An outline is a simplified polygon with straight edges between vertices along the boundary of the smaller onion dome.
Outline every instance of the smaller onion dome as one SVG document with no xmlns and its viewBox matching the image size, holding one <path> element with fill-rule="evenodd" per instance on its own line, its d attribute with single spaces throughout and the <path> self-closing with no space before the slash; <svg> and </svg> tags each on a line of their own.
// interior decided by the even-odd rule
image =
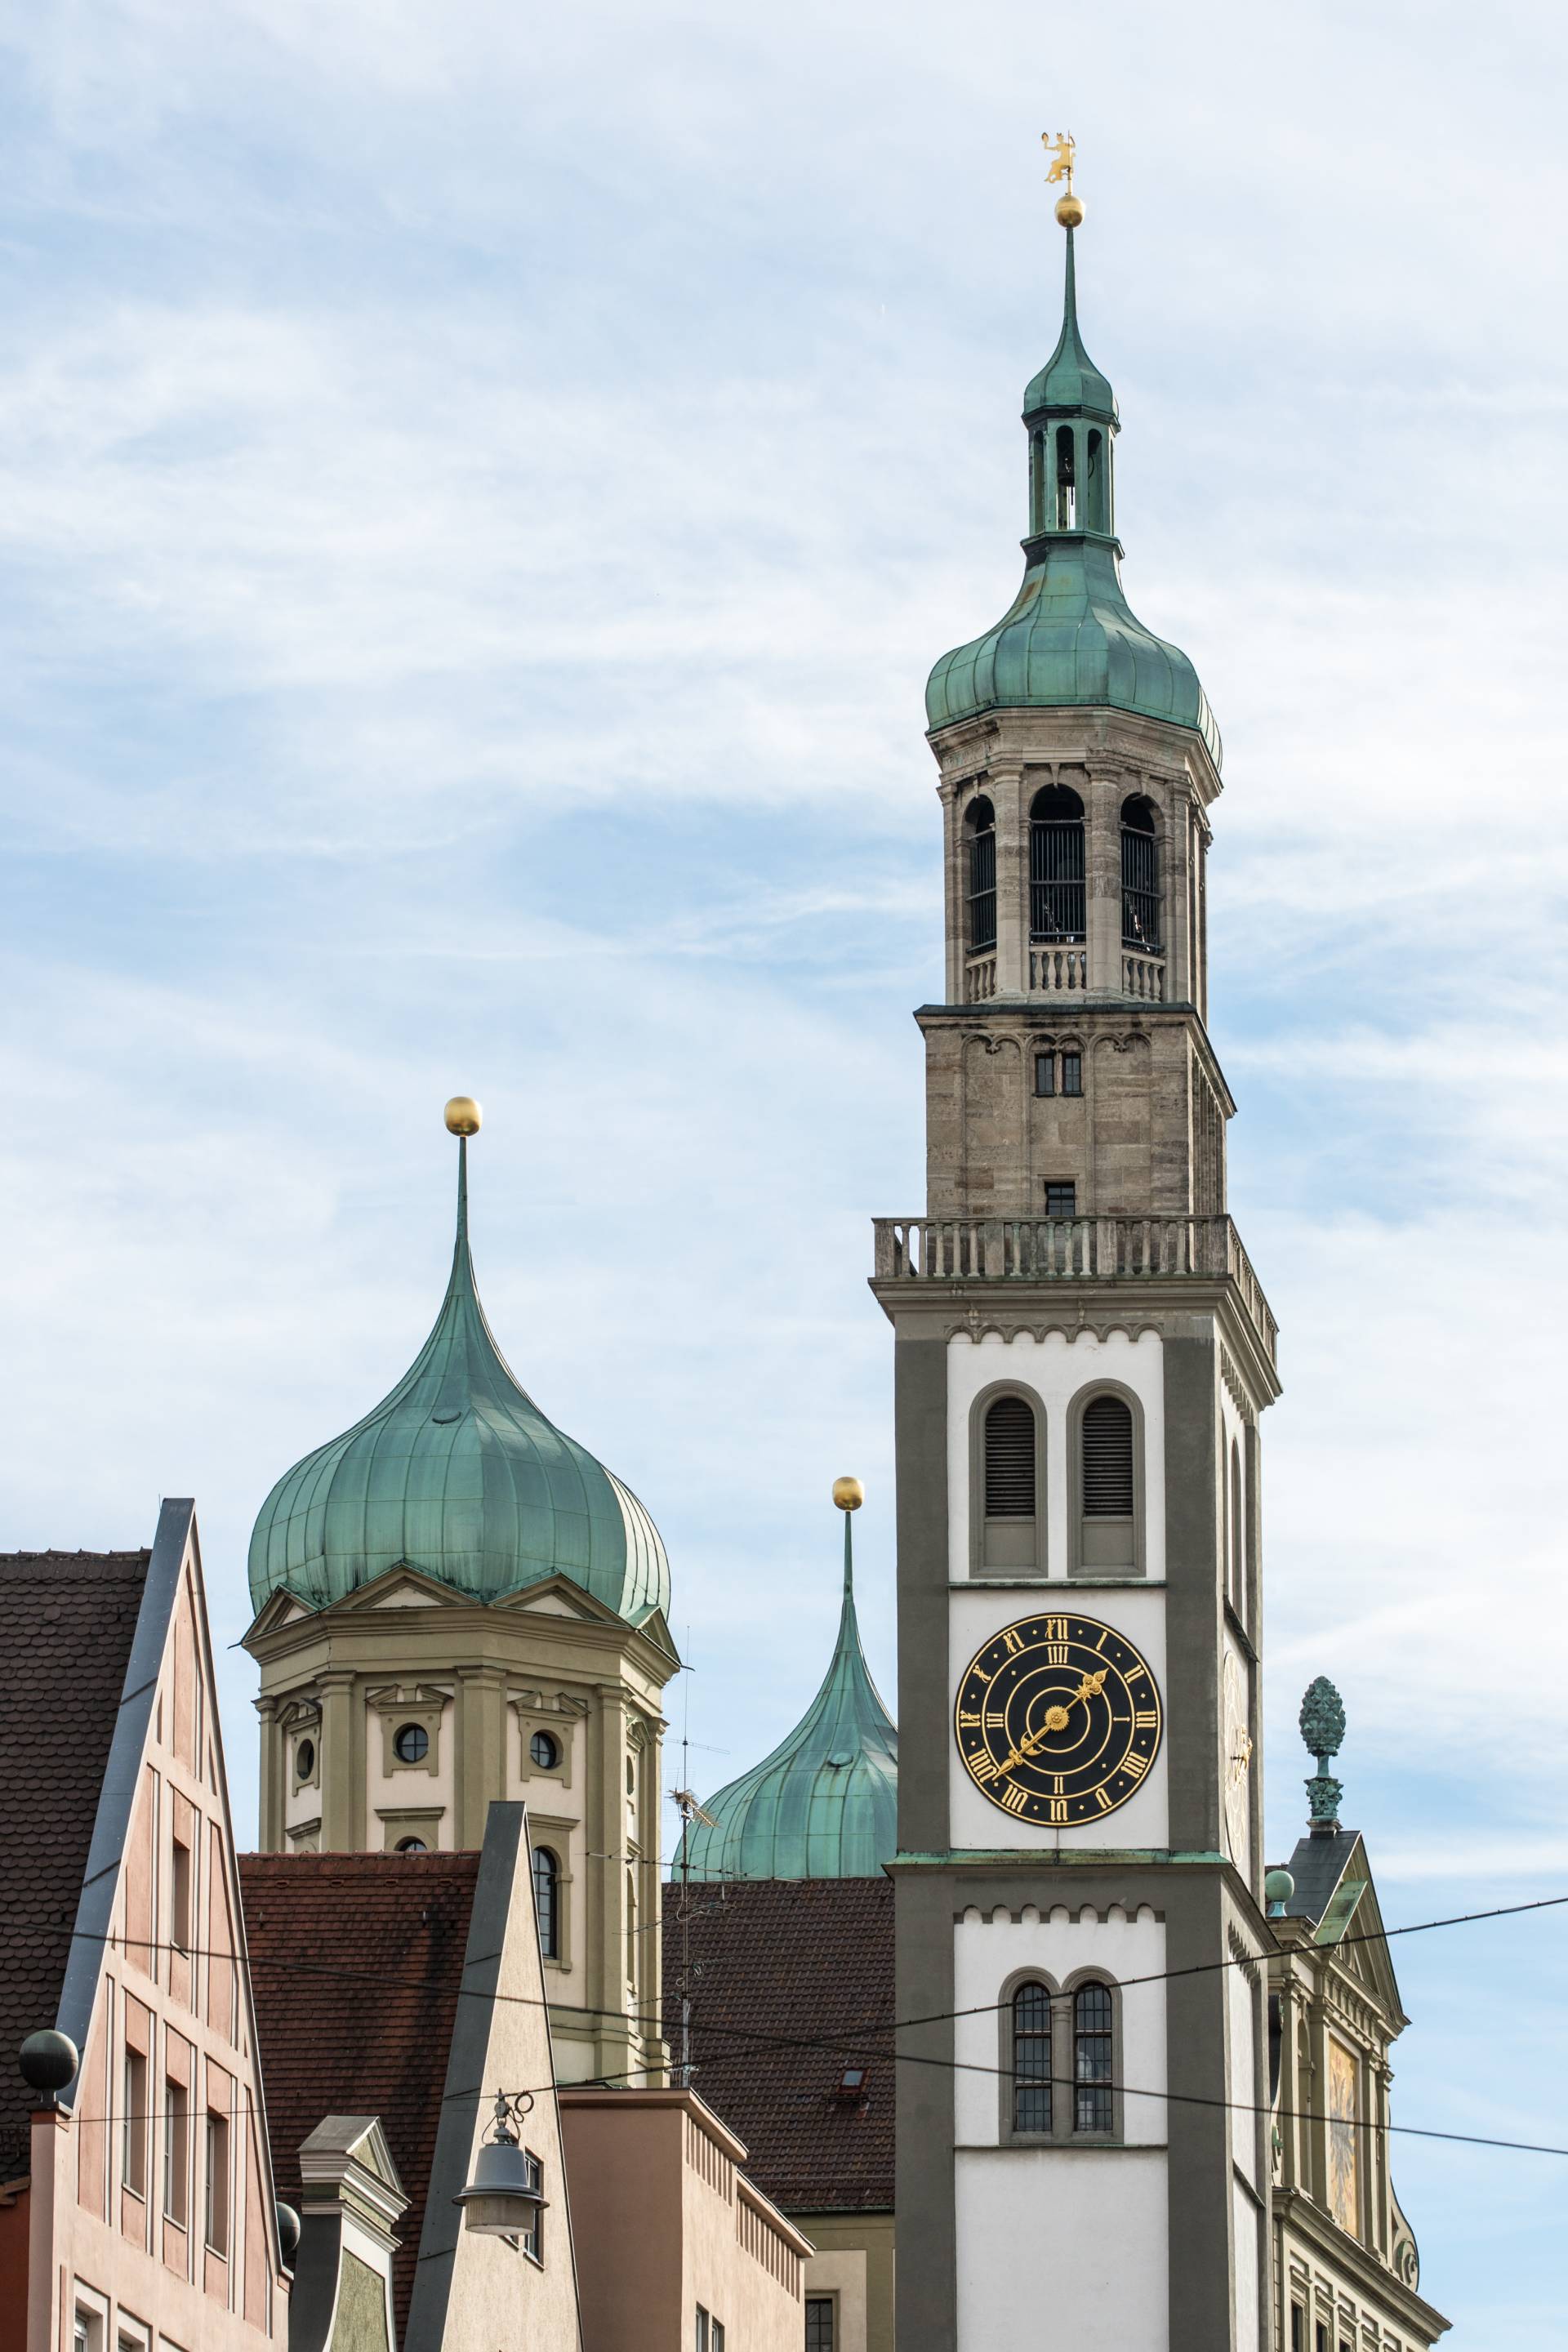
<svg viewBox="0 0 1568 2352">
<path fill-rule="evenodd" d="M 258 1612 L 272 1593 L 286 1589 L 315 1609 L 331 1605 L 394 1568 L 408 1565 L 470 1599 L 489 1603 L 560 1573 L 633 1625 L 669 1605 L 669 1570 L 663 1542 L 641 1501 L 582 1445 L 554 1427 L 521 1387 L 499 1350 L 478 1297 L 468 1238 L 467 1139 L 478 1127 L 478 1107 L 454 1098 L 465 1119 L 447 1118 L 459 1137 L 458 1226 L 450 1279 L 435 1328 L 410 1370 L 379 1405 L 351 1430 L 311 1453 L 278 1481 L 258 1514 L 249 1549 L 249 1590 Z"/>
<path fill-rule="evenodd" d="M 687 1824 L 671 1869 L 675 1880 L 796 1880 L 877 1876 L 897 1849 L 897 1730 L 871 1679 L 860 1643 L 854 1601 L 850 1512 L 858 1504 L 846 1498 L 843 1602 L 837 1637 L 826 1675 L 801 1722 L 760 1765 L 719 1790 Z"/>
<path fill-rule="evenodd" d="M 1087 354 L 1078 322 L 1073 230 L 1068 227 L 1063 323 L 1053 356 L 1026 387 L 1023 414 L 1030 448 L 1029 532 L 1023 542 L 1026 568 L 1016 596 L 1000 620 L 984 635 L 944 654 L 930 674 L 926 694 L 928 729 L 933 732 L 988 711 L 1011 709 L 1102 707 L 1147 717 L 1189 730 L 1202 740 L 1217 772 L 1223 756 L 1219 730 L 1193 663 L 1184 651 L 1155 635 L 1132 612 L 1124 594 L 1115 516 L 1113 446 L 1120 419 L 1112 386 Z"/>
</svg>

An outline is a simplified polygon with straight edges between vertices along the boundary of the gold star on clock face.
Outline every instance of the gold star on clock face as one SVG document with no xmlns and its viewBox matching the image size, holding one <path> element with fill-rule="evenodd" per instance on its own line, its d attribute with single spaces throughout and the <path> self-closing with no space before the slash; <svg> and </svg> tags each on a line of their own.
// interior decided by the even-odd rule
<svg viewBox="0 0 1568 2352">
<path fill-rule="evenodd" d="M 1018 1621 L 993 1636 L 974 1656 L 960 1682 L 953 1727 L 961 1759 L 973 1781 L 991 1801 L 1014 1817 L 1058 1826 L 1100 1819 L 1127 1801 L 1142 1784 L 1157 1752 L 1163 1727 L 1162 1701 L 1152 1672 L 1135 1646 L 1115 1629 L 1082 1616 L 1043 1614 Z"/>
</svg>

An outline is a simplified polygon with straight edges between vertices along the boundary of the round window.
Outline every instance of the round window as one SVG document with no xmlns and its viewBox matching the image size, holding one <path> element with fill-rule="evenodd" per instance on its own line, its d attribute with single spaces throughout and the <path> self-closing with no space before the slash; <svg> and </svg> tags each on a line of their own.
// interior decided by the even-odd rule
<svg viewBox="0 0 1568 2352">
<path fill-rule="evenodd" d="M 296 1778 L 301 1781 L 309 1780 L 314 1772 L 316 1758 L 314 1743 L 310 1738 L 299 1740 L 296 1752 Z"/>
<path fill-rule="evenodd" d="M 555 1738 L 546 1731 L 536 1731 L 530 1740 L 530 1755 L 534 1766 L 542 1770 L 553 1770 L 560 1762 L 561 1750 Z"/>
<path fill-rule="evenodd" d="M 395 1849 L 397 1853 L 409 1854 L 425 1853 L 428 1850 L 425 1842 L 419 1838 L 411 1836 L 399 1841 Z"/>
<path fill-rule="evenodd" d="M 429 1750 L 429 1738 L 423 1727 L 416 1724 L 405 1724 L 398 1729 L 395 1736 L 393 1744 L 395 1759 L 405 1764 L 416 1764 L 424 1760 Z"/>
</svg>

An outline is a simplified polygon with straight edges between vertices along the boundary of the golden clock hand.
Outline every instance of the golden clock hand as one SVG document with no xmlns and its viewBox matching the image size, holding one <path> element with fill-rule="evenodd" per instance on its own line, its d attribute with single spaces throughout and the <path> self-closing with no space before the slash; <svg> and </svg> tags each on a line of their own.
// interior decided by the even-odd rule
<svg viewBox="0 0 1568 2352">
<path fill-rule="evenodd" d="M 1052 1732 L 1065 1730 L 1070 1717 L 1070 1708 L 1080 1701 L 1100 1695 L 1108 1670 L 1101 1669 L 1095 1673 L 1083 1675 L 1078 1689 L 1068 1701 L 1052 1705 L 1047 1710 L 1040 1728 L 1018 1743 L 997 1768 L 995 1777 L 1011 1770 L 1017 1762 L 1027 1759 Z"/>
</svg>

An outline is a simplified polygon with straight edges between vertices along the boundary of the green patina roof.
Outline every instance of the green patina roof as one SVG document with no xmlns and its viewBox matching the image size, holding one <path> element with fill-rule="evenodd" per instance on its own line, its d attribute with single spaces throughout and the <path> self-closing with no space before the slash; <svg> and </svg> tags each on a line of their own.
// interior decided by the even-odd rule
<svg viewBox="0 0 1568 2352">
<path fill-rule="evenodd" d="M 561 1573 L 634 1624 L 669 1604 L 668 1564 L 662 1542 L 642 1503 L 582 1446 L 555 1428 L 521 1388 L 499 1351 L 478 1297 L 468 1244 L 466 1139 L 460 1141 L 458 1228 L 450 1280 L 436 1325 L 415 1363 L 386 1398 L 354 1427 L 307 1456 L 277 1483 L 258 1515 L 249 1548 L 249 1582 L 256 1609 L 280 1589 L 321 1608 L 404 1563 L 485 1603 Z"/>
<path fill-rule="evenodd" d="M 703 1806 L 712 1822 L 689 1822 L 673 1864 L 673 1876 L 700 1880 L 762 1879 L 794 1880 L 876 1876 L 897 1849 L 897 1731 L 871 1680 L 859 1640 L 853 1594 L 850 1526 L 846 1514 L 843 1603 L 837 1638 L 827 1674 L 801 1723 L 760 1765 L 723 1788 Z"/>
<path fill-rule="evenodd" d="M 1110 382 L 1089 358 L 1082 340 L 1076 310 L 1076 269 L 1073 231 L 1067 232 L 1063 327 L 1053 356 L 1026 386 L 1023 409 L 1026 420 L 1043 410 L 1087 411 L 1117 423 L 1117 404 Z"/>
<path fill-rule="evenodd" d="M 1112 530 L 1058 525 L 1048 510 L 1024 543 L 1026 568 L 1019 592 L 1004 617 L 982 636 L 942 656 L 926 686 L 928 727 L 933 730 L 993 709 L 1026 707 L 1108 707 L 1164 720 L 1199 734 L 1217 769 L 1223 753 L 1218 729 L 1192 663 L 1184 652 L 1154 635 L 1130 610 L 1121 583 L 1121 547 Z M 1109 481 L 1117 405 L 1110 383 L 1089 358 L 1078 327 L 1073 240 L 1068 231 L 1063 331 L 1052 359 L 1029 385 L 1025 395 L 1025 421 L 1038 429 L 1044 415 L 1059 426 L 1097 426 L 1103 433 L 1107 520 L 1112 512 Z"/>
</svg>

